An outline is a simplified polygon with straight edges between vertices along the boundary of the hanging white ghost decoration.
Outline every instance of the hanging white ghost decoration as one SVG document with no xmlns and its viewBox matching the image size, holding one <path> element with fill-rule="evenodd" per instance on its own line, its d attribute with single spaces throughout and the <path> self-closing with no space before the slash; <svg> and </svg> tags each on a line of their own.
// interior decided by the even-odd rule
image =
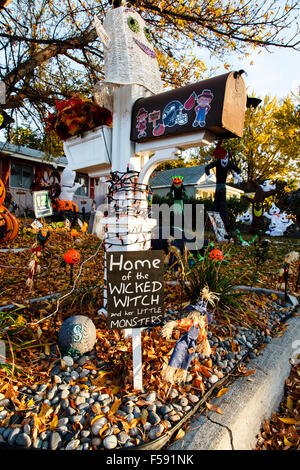
<svg viewBox="0 0 300 470">
<path fill-rule="evenodd" d="M 74 194 L 78 188 L 82 186 L 82 184 L 78 183 L 74 183 L 76 176 L 76 172 L 72 170 L 67 166 L 62 172 L 61 177 L 61 192 L 59 196 L 60 201 L 61 200 L 68 201 L 72 201 L 73 199 Z"/>
<path fill-rule="evenodd" d="M 137 12 L 130 8 L 120 6 L 120 7 L 109 10 L 102 25 L 96 16 L 95 19 L 95 24 L 98 35 L 104 46 L 104 64 L 105 78 L 104 83 L 110 83 L 118 85 L 131 85 L 135 84 L 143 86 L 152 93 L 156 94 L 162 91 L 163 87 L 156 55 L 151 40 L 151 36 L 146 23 L 143 19 Z"/>
</svg>

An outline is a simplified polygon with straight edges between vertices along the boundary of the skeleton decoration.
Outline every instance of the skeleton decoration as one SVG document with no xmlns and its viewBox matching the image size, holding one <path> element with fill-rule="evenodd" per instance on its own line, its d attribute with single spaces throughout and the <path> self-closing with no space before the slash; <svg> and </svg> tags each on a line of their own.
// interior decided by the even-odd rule
<svg viewBox="0 0 300 470">
<path fill-rule="evenodd" d="M 137 84 L 142 86 L 154 94 L 158 93 L 162 91 L 162 83 L 155 51 L 151 42 L 151 34 L 146 23 L 140 15 L 133 9 L 123 6 L 119 6 L 108 11 L 102 26 L 101 22 L 95 16 L 95 24 L 97 33 L 104 46 L 104 58 L 105 84 L 112 84 L 112 86 Z M 102 89 L 102 97 L 109 94 L 109 87 Z M 94 94 L 97 101 L 97 93 L 101 92 L 98 85 L 98 91 Z M 126 3 L 122 1 L 122 5 Z"/>
</svg>

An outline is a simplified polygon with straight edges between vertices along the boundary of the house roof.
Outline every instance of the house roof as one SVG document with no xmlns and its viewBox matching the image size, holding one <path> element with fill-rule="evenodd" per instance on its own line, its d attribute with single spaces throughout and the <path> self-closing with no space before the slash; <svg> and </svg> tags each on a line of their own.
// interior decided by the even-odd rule
<svg viewBox="0 0 300 470">
<path fill-rule="evenodd" d="M 199 181 L 205 173 L 205 164 L 200 166 L 188 167 L 180 168 L 176 168 L 168 170 L 156 172 L 154 171 L 151 176 L 149 182 L 151 188 L 166 187 L 170 187 L 172 184 L 172 177 L 178 175 L 183 176 L 184 178 L 183 183 L 185 186 L 190 185 L 197 185 Z"/>
<path fill-rule="evenodd" d="M 0 153 L 6 154 L 18 158 L 24 158 L 28 160 L 42 162 L 50 165 L 54 163 L 60 166 L 67 166 L 68 162 L 67 158 L 63 156 L 58 159 L 51 161 L 47 161 L 45 153 L 36 149 L 29 148 L 24 146 L 17 145 L 6 142 L 0 142 Z"/>
</svg>

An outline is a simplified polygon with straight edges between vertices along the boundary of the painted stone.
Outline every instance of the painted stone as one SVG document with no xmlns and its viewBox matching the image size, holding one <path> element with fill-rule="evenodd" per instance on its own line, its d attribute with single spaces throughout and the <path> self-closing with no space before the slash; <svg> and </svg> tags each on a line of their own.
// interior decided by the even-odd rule
<svg viewBox="0 0 300 470">
<path fill-rule="evenodd" d="M 96 329 L 92 320 L 85 316 L 81 315 L 76 315 L 71 317 L 70 317 L 64 321 L 59 331 L 58 342 L 59 348 L 63 355 L 74 356 L 84 354 L 92 350 L 96 342 Z"/>
</svg>

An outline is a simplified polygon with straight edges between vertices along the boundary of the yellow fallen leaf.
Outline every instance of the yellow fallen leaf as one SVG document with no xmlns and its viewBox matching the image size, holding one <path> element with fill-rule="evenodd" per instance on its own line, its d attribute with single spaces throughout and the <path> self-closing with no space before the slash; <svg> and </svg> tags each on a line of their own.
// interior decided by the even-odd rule
<svg viewBox="0 0 300 470">
<path fill-rule="evenodd" d="M 223 388 L 220 390 L 219 391 L 217 395 L 217 397 L 220 397 L 224 395 L 228 392 L 229 388 Z"/>
<path fill-rule="evenodd" d="M 100 418 L 104 416 L 106 416 L 102 413 L 94 417 L 92 421 L 91 422 L 91 427 L 93 425 L 95 421 L 96 421 Z"/>
<path fill-rule="evenodd" d="M 59 416 L 55 415 L 50 423 L 49 428 L 52 432 L 55 428 L 56 430 L 56 428 L 58 424 L 58 417 Z"/>
<path fill-rule="evenodd" d="M 174 439 L 177 440 L 182 439 L 185 435 L 185 431 L 183 429 L 179 429 L 179 430 L 176 435 Z"/>
<path fill-rule="evenodd" d="M 101 429 L 99 432 L 99 436 L 102 437 L 103 433 L 109 428 L 110 428 L 110 423 L 106 423 Z"/>
<path fill-rule="evenodd" d="M 286 424 L 295 424 L 297 423 L 296 419 L 292 418 L 280 418 L 279 416 L 279 420 Z"/>
<path fill-rule="evenodd" d="M 293 407 L 293 401 L 291 397 L 289 395 L 287 398 L 287 407 L 290 409 L 294 408 Z"/>
<path fill-rule="evenodd" d="M 121 399 L 117 399 L 113 404 L 110 409 L 109 412 L 108 416 L 110 416 L 114 415 L 119 408 L 122 402 L 122 400 Z"/>
<path fill-rule="evenodd" d="M 284 442 L 285 446 L 286 446 L 290 447 L 295 445 L 294 443 L 290 441 L 284 436 Z"/>
<path fill-rule="evenodd" d="M 214 405 L 209 403 L 206 403 L 207 408 L 211 411 L 213 411 L 218 413 L 222 415 L 223 415 L 223 411 L 222 413 L 221 409 Z"/>
</svg>

